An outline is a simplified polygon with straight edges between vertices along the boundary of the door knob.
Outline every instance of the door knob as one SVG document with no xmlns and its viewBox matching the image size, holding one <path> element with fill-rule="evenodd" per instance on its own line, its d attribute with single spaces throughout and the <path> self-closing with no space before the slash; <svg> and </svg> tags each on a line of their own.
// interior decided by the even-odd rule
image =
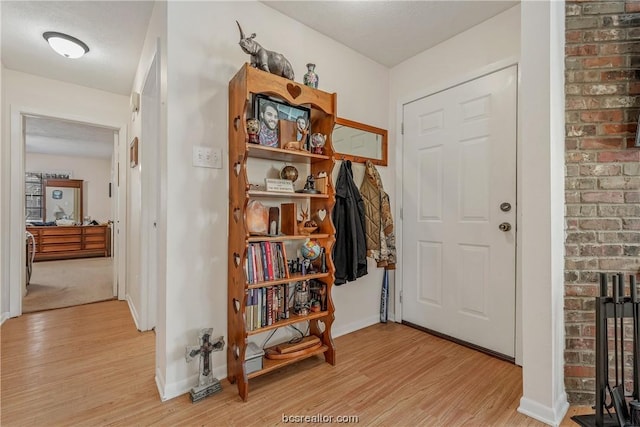
<svg viewBox="0 0 640 427">
<path fill-rule="evenodd" d="M 506 222 L 504 222 L 499 225 L 499 229 L 504 232 L 507 232 L 511 230 L 511 224 Z"/>
</svg>

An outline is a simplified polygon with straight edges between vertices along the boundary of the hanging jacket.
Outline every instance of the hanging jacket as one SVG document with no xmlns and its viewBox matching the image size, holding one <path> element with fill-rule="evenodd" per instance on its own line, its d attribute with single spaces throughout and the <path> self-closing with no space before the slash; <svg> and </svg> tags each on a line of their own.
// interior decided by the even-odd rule
<svg viewBox="0 0 640 427">
<path fill-rule="evenodd" d="M 365 210 L 365 225 L 367 256 L 372 257 L 377 263 L 377 267 L 383 267 L 387 269 L 395 269 L 396 257 L 395 238 L 393 228 L 393 222 L 390 202 L 388 194 L 384 191 L 382 181 L 374 164 L 367 159 L 364 179 L 360 189 L 361 194 L 363 198 Z"/>
<path fill-rule="evenodd" d="M 354 280 L 367 274 L 365 231 L 364 203 L 359 191 L 353 179 L 353 174 L 350 161 L 343 161 L 336 182 L 335 194 L 336 202 L 333 211 L 332 217 L 336 230 L 336 240 L 333 250 L 333 260 L 335 267 L 335 284 L 340 285 Z"/>
</svg>

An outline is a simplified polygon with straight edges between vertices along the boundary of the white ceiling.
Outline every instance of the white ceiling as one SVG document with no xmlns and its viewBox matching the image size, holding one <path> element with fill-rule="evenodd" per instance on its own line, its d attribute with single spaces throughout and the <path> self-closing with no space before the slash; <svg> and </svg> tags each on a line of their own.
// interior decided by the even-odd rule
<svg viewBox="0 0 640 427">
<path fill-rule="evenodd" d="M 154 1 L 15 1 L 1 0 L 0 4 L 1 12 L 1 49 L 3 65 L 7 68 L 48 78 L 125 95 L 130 94 Z M 314 29 L 383 65 L 391 67 L 514 6 L 519 1 L 450 0 L 446 1 L 263 1 L 264 4 Z M 47 152 L 55 148 L 55 154 L 78 155 L 89 153 L 102 157 L 110 156 L 114 131 L 71 122 L 32 117 L 27 120 L 27 149 L 36 152 Z M 64 58 L 51 50 L 41 35 L 46 31 L 56 31 L 66 33 L 82 40 L 90 47 L 89 53 L 82 58 L 74 60 Z"/>
<path fill-rule="evenodd" d="M 264 4 L 304 24 L 375 61 L 390 68 L 516 5 L 519 1 L 450 0 L 446 1 L 263 1 Z"/>
</svg>

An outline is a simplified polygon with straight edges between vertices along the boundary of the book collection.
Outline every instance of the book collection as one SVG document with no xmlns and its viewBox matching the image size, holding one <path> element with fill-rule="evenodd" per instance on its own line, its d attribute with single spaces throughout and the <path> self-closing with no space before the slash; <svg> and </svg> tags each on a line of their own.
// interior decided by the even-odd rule
<svg viewBox="0 0 640 427">
<path fill-rule="evenodd" d="M 289 278 L 289 274 L 284 246 L 282 242 L 258 242 L 249 244 L 247 256 L 245 260 L 245 273 L 248 284 L 252 284 L 266 281 L 270 281 Z"/>
<path fill-rule="evenodd" d="M 271 325 L 282 319 L 288 319 L 290 316 L 290 304 L 289 304 L 291 293 L 289 283 L 283 285 L 273 286 L 255 289 L 249 289 L 247 299 L 246 322 L 247 330 L 252 331 L 267 326 Z"/>
</svg>

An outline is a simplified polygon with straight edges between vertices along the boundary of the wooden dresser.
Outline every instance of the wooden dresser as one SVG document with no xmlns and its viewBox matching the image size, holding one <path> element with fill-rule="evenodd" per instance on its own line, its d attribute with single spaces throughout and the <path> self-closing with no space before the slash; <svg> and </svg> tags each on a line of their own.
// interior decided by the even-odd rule
<svg viewBox="0 0 640 427">
<path fill-rule="evenodd" d="M 111 226 L 104 225 L 88 226 L 30 226 L 25 229 L 33 234 L 36 242 L 36 251 L 34 261 L 77 258 L 92 257 L 109 257 L 111 250 Z"/>
</svg>

